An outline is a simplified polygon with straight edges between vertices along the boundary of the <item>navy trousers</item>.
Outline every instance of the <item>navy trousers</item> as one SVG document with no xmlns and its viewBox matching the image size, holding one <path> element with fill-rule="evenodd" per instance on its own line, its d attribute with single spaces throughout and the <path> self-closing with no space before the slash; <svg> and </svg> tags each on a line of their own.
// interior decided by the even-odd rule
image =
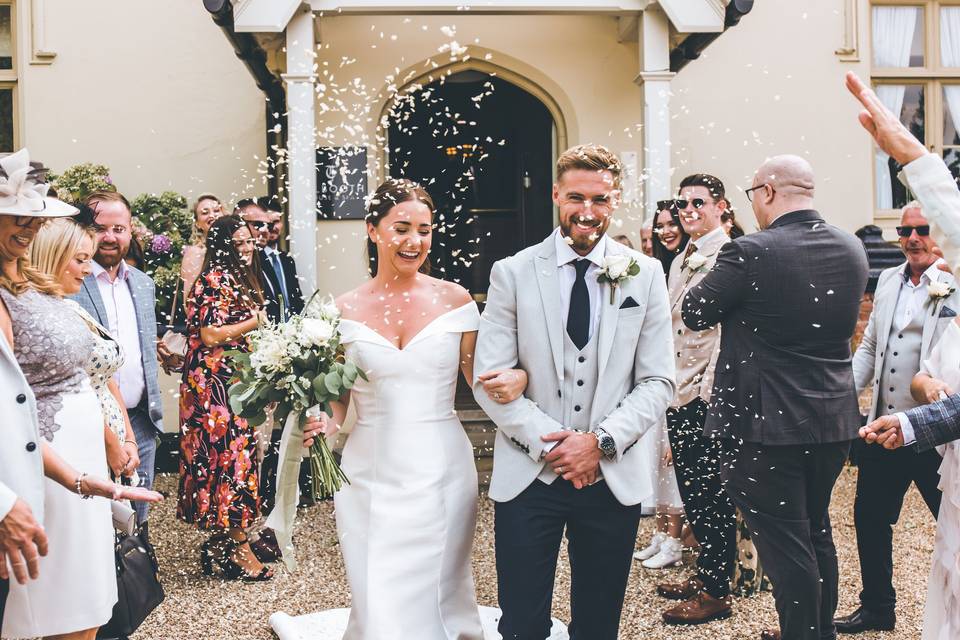
<svg viewBox="0 0 960 640">
<path fill-rule="evenodd" d="M 571 570 L 571 619 L 569 630 L 571 640 L 616 640 L 627 582 L 641 513 L 641 505 L 625 506 L 619 503 L 603 480 L 577 491 L 569 481 L 558 479 L 550 484 L 536 480 L 513 500 L 495 504 L 495 542 L 499 597 L 502 614 L 498 629 L 504 640 L 542 640 L 549 636 L 551 623 L 550 615 L 556 568 L 562 535 L 566 529 Z"/>
</svg>

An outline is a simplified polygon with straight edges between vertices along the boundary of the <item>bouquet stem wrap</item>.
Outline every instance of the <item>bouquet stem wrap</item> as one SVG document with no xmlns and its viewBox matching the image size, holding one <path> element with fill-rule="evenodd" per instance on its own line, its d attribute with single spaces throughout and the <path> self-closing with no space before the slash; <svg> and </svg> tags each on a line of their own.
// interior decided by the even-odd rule
<svg viewBox="0 0 960 640">
<path fill-rule="evenodd" d="M 291 411 L 288 415 L 283 429 L 280 443 L 274 507 L 267 519 L 266 526 L 274 530 L 282 555 L 283 562 L 288 570 L 293 571 L 297 567 L 295 551 L 292 540 L 299 496 L 299 471 L 306 450 L 303 446 L 303 422 L 301 412 Z"/>
<path fill-rule="evenodd" d="M 312 496 L 315 500 L 330 498 L 348 481 L 344 473 L 336 463 L 327 436 L 322 434 L 315 438 L 309 450 L 302 448 L 304 429 L 308 415 L 315 415 L 317 407 L 307 410 L 306 414 L 294 410 L 288 414 L 283 429 L 280 443 L 274 508 L 266 520 L 266 526 L 274 530 L 285 566 L 291 571 L 296 568 L 295 548 L 292 541 L 294 524 L 299 500 L 299 477 L 301 465 L 305 454 L 309 454 L 311 464 Z M 323 407 L 329 413 L 328 407 Z"/>
</svg>

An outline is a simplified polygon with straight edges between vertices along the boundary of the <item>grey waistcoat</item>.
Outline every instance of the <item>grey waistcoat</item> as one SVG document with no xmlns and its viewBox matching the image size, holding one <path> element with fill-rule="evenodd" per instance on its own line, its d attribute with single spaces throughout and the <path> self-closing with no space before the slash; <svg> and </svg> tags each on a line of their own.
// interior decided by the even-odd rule
<svg viewBox="0 0 960 640">
<path fill-rule="evenodd" d="M 565 428 L 586 431 L 591 429 L 590 418 L 594 394 L 599 376 L 597 345 L 597 335 L 600 331 L 595 331 L 583 349 L 579 351 L 564 330 L 564 352 L 563 356 L 564 378 L 561 391 L 562 405 L 562 414 L 559 421 Z M 549 465 L 546 465 L 537 478 L 549 485 L 558 477 Z"/>
<path fill-rule="evenodd" d="M 883 369 L 879 374 L 879 384 L 877 408 L 877 416 L 887 415 L 913 408 L 919 405 L 910 395 L 910 385 L 913 377 L 920 369 L 923 323 L 928 312 L 925 307 L 923 312 L 913 317 L 909 323 L 899 331 L 894 326 L 891 329 L 883 356 Z"/>
</svg>

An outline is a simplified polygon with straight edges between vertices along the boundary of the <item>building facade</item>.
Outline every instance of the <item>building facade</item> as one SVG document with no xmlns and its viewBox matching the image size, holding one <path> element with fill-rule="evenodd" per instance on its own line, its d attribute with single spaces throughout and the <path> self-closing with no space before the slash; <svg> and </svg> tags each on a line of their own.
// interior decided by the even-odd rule
<svg viewBox="0 0 960 640">
<path fill-rule="evenodd" d="M 277 193 L 286 203 L 292 248 L 309 287 L 337 295 L 365 279 L 363 199 L 385 176 L 410 176 L 425 183 L 440 207 L 434 263 L 443 275 L 460 280 L 481 300 L 492 261 L 543 238 L 556 223 L 549 193 L 555 156 L 568 145 L 602 142 L 620 154 L 628 171 L 617 229 L 636 240 L 657 199 L 673 194 L 683 175 L 703 171 L 723 178 L 738 218 L 748 230 L 756 227 L 742 190 L 758 164 L 775 153 L 797 153 L 807 158 L 817 171 L 817 201 L 827 219 L 850 231 L 876 222 L 891 239 L 899 207 L 910 199 L 889 159 L 877 152 L 856 121 L 857 106 L 842 84 L 849 69 L 872 81 L 882 100 L 958 174 L 960 155 L 960 0 L 821 0 L 817 2 L 720 0 L 484 0 L 465 6 L 443 0 L 164 0 L 0 0 L 0 153 L 24 146 L 55 171 L 86 161 L 109 165 L 115 183 L 127 194 L 173 190 L 192 198 L 211 191 L 230 203 L 243 196 Z"/>
</svg>

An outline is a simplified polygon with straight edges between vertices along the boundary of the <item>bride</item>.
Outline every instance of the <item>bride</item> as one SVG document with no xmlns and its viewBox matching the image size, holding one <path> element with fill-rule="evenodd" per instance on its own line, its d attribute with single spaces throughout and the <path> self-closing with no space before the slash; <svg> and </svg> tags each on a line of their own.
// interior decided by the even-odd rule
<svg viewBox="0 0 960 640">
<path fill-rule="evenodd" d="M 471 554 L 476 522 L 478 487 L 472 447 L 453 409 L 459 371 L 472 386 L 474 349 L 480 316 L 477 306 L 464 288 L 423 274 L 431 244 L 434 206 L 428 192 L 409 180 L 388 180 L 378 188 L 368 208 L 367 227 L 373 279 L 337 299 L 342 315 L 341 332 L 347 355 L 368 374 L 369 381 L 358 379 L 351 393 L 332 405 L 332 416 L 309 422 L 305 431 L 305 447 L 322 433 L 330 434 L 343 422 L 349 401 L 354 403 L 358 419 L 343 451 L 342 468 L 351 482 L 335 495 L 337 529 L 353 600 L 344 640 L 415 638 L 426 640 L 480 640 L 484 638 L 471 569 Z M 526 374 L 519 370 L 484 373 L 484 387 L 494 399 L 505 404 L 519 396 L 526 387 Z"/>
</svg>

